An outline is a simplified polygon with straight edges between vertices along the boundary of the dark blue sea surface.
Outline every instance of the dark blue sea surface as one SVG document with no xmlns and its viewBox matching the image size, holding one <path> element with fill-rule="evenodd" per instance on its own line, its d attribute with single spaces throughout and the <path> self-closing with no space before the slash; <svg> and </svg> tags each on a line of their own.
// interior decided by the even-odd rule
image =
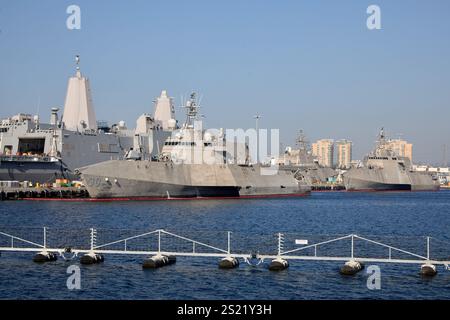
<svg viewBox="0 0 450 320">
<path fill-rule="evenodd" d="M 426 255 L 426 237 L 431 236 L 431 258 L 450 259 L 450 191 L 430 192 L 348 193 L 344 192 L 316 193 L 304 198 L 243 200 L 201 200 L 91 203 L 85 202 L 60 202 L 8 201 L 0 202 L 0 231 L 14 234 L 26 239 L 42 242 L 42 227 L 48 227 L 48 245 L 89 246 L 89 227 L 97 228 L 97 245 L 147 231 L 162 229 L 225 249 L 227 245 L 227 231 L 232 231 L 232 251 L 246 253 L 258 251 L 262 253 L 276 253 L 277 247 L 276 233 L 281 232 L 285 235 L 285 250 L 297 248 L 293 239 L 306 239 L 314 243 L 342 235 L 355 234 L 410 250 L 420 255 Z M 267 269 L 268 260 L 257 267 L 250 266 L 242 261 L 236 270 L 218 270 L 218 258 L 179 257 L 176 264 L 154 270 L 142 270 L 142 262 L 145 256 L 133 255 L 106 255 L 104 263 L 93 265 L 80 265 L 78 259 L 66 261 L 61 258 L 54 262 L 38 264 L 32 262 L 33 253 L 20 253 L 2 252 L 0 259 L 0 299 L 269 299 L 450 299 L 450 272 L 439 266 L 437 276 L 431 279 L 422 278 L 419 274 L 419 265 L 401 264 L 381 264 L 381 290 L 369 290 L 366 285 L 369 275 L 364 270 L 355 276 L 341 276 L 338 271 L 343 262 L 291 261 L 289 269 L 279 272 L 272 272 Z M 81 290 L 67 290 L 67 267 L 74 264 L 81 267 Z M 359 240 L 356 244 L 355 254 L 387 257 L 387 248 L 371 247 Z M 348 241 L 319 252 L 336 254 L 340 251 L 348 256 L 349 245 Z M 129 248 L 146 246 L 154 248 L 155 238 L 137 238 L 135 244 L 129 241 Z M 180 239 L 173 242 L 167 238 L 167 243 L 183 250 L 186 244 Z M 0 235 L 0 246 L 10 245 L 10 239 Z M 122 242 L 112 247 L 121 250 Z"/>
</svg>

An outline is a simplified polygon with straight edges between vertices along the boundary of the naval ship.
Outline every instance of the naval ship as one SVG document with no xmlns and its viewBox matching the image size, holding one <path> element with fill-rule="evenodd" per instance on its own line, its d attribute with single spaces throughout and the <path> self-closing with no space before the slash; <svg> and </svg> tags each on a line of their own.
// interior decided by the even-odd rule
<svg viewBox="0 0 450 320">
<path fill-rule="evenodd" d="M 287 147 L 283 155 L 278 158 L 278 162 L 280 166 L 280 170 L 287 170 L 291 171 L 296 175 L 297 179 L 304 179 L 308 185 L 322 184 L 327 182 L 327 179 L 337 175 L 337 173 L 333 168 L 320 166 L 316 157 L 313 156 L 311 150 L 310 145 L 302 129 L 299 134 L 295 142 L 297 148 Z"/>
<path fill-rule="evenodd" d="M 157 158 L 145 159 L 145 154 L 137 144 L 123 160 L 112 160 L 84 167 L 78 169 L 91 198 L 110 198 L 130 200 L 193 198 L 243 198 L 293 196 L 303 196 L 309 194 L 311 188 L 303 182 L 297 180 L 292 172 L 273 169 L 269 166 L 257 163 L 252 165 L 248 152 L 248 145 L 241 146 L 236 143 L 227 141 L 222 129 L 215 133 L 202 129 L 197 118 L 199 107 L 193 93 L 185 105 L 187 112 L 186 122 L 166 140 L 160 153 Z M 233 153 L 231 149 L 236 147 L 244 152 Z"/>
<path fill-rule="evenodd" d="M 79 178 L 73 173 L 75 168 L 112 159 L 122 159 L 126 152 L 133 147 L 137 139 L 141 141 L 141 147 L 151 156 L 155 156 L 165 140 L 178 125 L 175 119 L 175 113 L 172 99 L 168 95 L 166 91 L 162 91 L 161 96 L 154 101 L 155 105 L 154 115 L 144 114 L 137 119 L 136 129 L 132 130 L 128 129 L 123 120 L 111 126 L 101 121 L 97 122 L 92 101 L 89 79 L 82 75 L 79 65 L 80 59 L 76 55 L 76 70 L 75 75 L 69 78 L 62 118 L 58 115 L 59 108 L 51 108 L 50 123 L 42 123 L 38 117 L 27 114 L 19 114 L 6 119 L 0 120 L 0 181 L 28 181 L 32 183 L 52 183 L 58 178 L 67 178 L 71 180 Z"/>
<path fill-rule="evenodd" d="M 382 128 L 379 134 L 375 149 L 363 159 L 361 166 L 352 168 L 343 174 L 343 178 L 345 186 L 348 191 L 381 191 L 398 190 L 421 191 L 433 191 L 439 189 L 439 184 L 430 174 L 413 171 L 411 160 L 407 157 L 403 157 L 396 155 L 390 147 Z"/>
</svg>

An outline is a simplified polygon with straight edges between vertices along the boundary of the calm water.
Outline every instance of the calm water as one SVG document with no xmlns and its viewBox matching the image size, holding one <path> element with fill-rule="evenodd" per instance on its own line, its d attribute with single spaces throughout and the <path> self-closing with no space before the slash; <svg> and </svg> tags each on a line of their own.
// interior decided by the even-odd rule
<svg viewBox="0 0 450 320">
<path fill-rule="evenodd" d="M 392 242 L 425 253 L 424 236 L 433 236 L 432 245 L 438 255 L 450 257 L 450 192 L 442 191 L 430 193 L 315 193 L 308 198 L 257 200 L 126 202 L 114 203 L 0 202 L 0 230 L 14 230 L 17 226 L 38 227 L 48 226 L 50 237 L 53 230 L 67 229 L 63 236 L 75 240 L 73 229 L 83 229 L 77 232 L 78 238 L 88 239 L 86 230 L 91 227 L 99 228 L 99 241 L 103 229 L 122 229 L 108 231 L 111 239 L 116 235 L 129 234 L 123 229 L 148 230 L 162 228 L 194 237 L 226 248 L 226 230 L 232 231 L 238 250 L 267 250 L 276 248 L 275 232 L 285 232 L 288 238 L 286 246 L 292 246 L 294 237 L 301 236 L 313 240 L 352 233 Z M 68 262 L 61 259 L 55 262 L 39 265 L 31 261 L 32 253 L 15 254 L 3 252 L 0 258 L 0 299 L 450 299 L 450 272 L 440 268 L 437 276 L 431 280 L 420 278 L 418 265 L 400 265 L 382 264 L 381 290 L 368 290 L 366 284 L 368 275 L 364 272 L 350 278 L 338 275 L 340 263 L 292 262 L 290 268 L 278 273 L 268 271 L 265 264 L 254 268 L 243 263 L 235 270 L 218 270 L 216 258 L 179 258 L 176 264 L 156 270 L 142 270 L 142 256 L 106 256 L 105 262 L 99 265 L 81 266 L 81 290 L 68 290 L 66 267 L 79 261 Z M 30 238 L 39 236 L 33 229 L 21 229 L 21 235 Z"/>
</svg>

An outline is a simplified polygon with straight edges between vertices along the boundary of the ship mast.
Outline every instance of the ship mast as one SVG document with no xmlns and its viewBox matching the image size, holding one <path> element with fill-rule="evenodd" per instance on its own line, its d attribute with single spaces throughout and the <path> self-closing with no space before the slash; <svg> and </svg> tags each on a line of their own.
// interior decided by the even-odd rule
<svg viewBox="0 0 450 320">
<path fill-rule="evenodd" d="M 191 93 L 190 98 L 186 103 L 187 104 L 183 107 L 186 108 L 186 121 L 183 127 L 186 128 L 193 128 L 195 119 L 196 120 L 198 120 L 198 114 L 200 107 L 197 103 L 196 100 L 196 93 L 195 92 Z"/>
<path fill-rule="evenodd" d="M 306 136 L 303 131 L 302 128 L 299 132 L 299 133 L 298 137 L 296 141 L 296 145 L 298 146 L 299 150 L 306 151 L 308 150 L 308 147 L 309 141 L 306 140 Z"/>
<path fill-rule="evenodd" d="M 388 140 L 386 138 L 384 127 L 382 127 L 379 133 L 378 138 L 375 149 L 373 153 L 374 156 L 390 156 L 392 152 L 389 148 Z"/>
</svg>

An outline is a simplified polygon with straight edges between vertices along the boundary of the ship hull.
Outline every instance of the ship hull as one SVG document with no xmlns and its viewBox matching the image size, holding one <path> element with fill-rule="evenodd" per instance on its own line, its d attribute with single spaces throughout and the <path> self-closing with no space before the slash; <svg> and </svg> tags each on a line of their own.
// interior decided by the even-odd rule
<svg viewBox="0 0 450 320">
<path fill-rule="evenodd" d="M 411 191 L 411 185 L 409 184 L 382 183 L 382 182 L 371 181 L 359 179 L 350 179 L 345 182 L 346 190 L 349 191 L 397 191 L 395 190 L 402 191 Z"/>
<path fill-rule="evenodd" d="M 439 185 L 433 181 L 432 177 L 428 175 L 412 172 L 406 172 L 387 175 L 383 170 L 357 169 L 352 169 L 344 174 L 344 183 L 347 191 L 434 191 L 439 190 Z"/>
<path fill-rule="evenodd" d="M 28 181 L 34 183 L 51 183 L 60 178 L 67 178 L 71 179 L 75 176 L 65 169 L 65 168 L 60 162 L 26 161 L 0 161 L 0 181 Z"/>
<path fill-rule="evenodd" d="M 127 198 L 131 199 L 144 198 L 166 199 L 185 198 L 241 198 L 305 195 L 309 194 L 310 190 L 308 186 L 299 184 L 292 174 L 284 172 L 273 175 L 261 175 L 260 167 L 243 167 L 236 165 L 176 165 L 164 163 L 144 161 L 121 161 L 113 160 L 79 169 L 83 181 L 89 193 L 92 198 Z"/>
</svg>

